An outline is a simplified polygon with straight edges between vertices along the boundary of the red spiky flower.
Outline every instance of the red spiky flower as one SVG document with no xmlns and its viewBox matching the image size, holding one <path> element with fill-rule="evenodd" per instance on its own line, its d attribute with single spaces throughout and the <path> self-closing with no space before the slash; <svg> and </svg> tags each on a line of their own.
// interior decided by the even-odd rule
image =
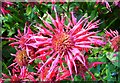
<svg viewBox="0 0 120 83">
<path fill-rule="evenodd" d="M 15 41 L 9 44 L 9 45 L 13 47 L 16 46 L 17 46 L 17 49 L 20 50 L 25 50 L 27 54 L 28 58 L 32 59 L 36 57 L 35 52 L 34 54 L 35 50 L 35 48 L 34 50 L 35 46 L 34 48 L 30 46 L 27 45 L 30 43 L 36 42 L 35 41 L 33 37 L 33 35 L 37 35 L 35 33 L 34 34 L 30 28 L 31 25 L 30 24 L 27 28 L 27 23 L 26 21 L 24 29 L 24 33 L 21 33 L 19 29 L 18 30 L 18 35 L 14 37 L 16 38 L 7 38 L 11 41 Z"/>
<path fill-rule="evenodd" d="M 55 69 L 57 67 L 62 69 L 67 66 L 63 64 L 67 64 L 69 71 L 72 79 L 73 81 L 73 77 L 72 74 L 73 74 L 72 70 L 72 66 L 74 66 L 76 74 L 78 72 L 77 69 L 75 61 L 75 59 L 81 62 L 82 65 L 87 68 L 87 66 L 85 63 L 84 53 L 88 51 L 90 51 L 88 50 L 95 47 L 91 46 L 96 44 L 98 45 L 102 45 L 101 37 L 95 35 L 98 33 L 91 30 L 98 28 L 99 22 L 99 20 L 95 21 L 95 20 L 88 22 L 88 18 L 90 17 L 85 18 L 84 16 L 77 22 L 75 17 L 74 16 L 73 12 L 71 12 L 71 19 L 68 18 L 63 16 L 59 17 L 56 11 L 56 9 L 54 9 L 56 16 L 55 20 L 51 15 L 48 14 L 52 21 L 52 25 L 53 24 L 55 28 L 54 28 L 47 22 L 41 18 L 40 18 L 43 22 L 46 27 L 47 28 L 42 27 L 38 23 L 36 27 L 40 30 L 39 34 L 42 34 L 43 38 L 41 41 L 42 37 L 37 36 L 33 36 L 36 41 L 28 45 L 34 47 L 39 48 L 35 53 L 35 54 L 39 54 L 39 58 L 41 59 L 45 57 L 46 57 L 47 60 L 42 63 L 42 66 L 39 68 L 37 73 L 43 73 L 44 68 L 49 65 L 50 68 L 49 69 L 45 78 L 46 80 L 50 78 L 52 73 Z M 69 22 L 66 26 L 65 24 L 65 20 L 68 20 Z M 64 61 L 64 62 L 61 61 L 65 60 Z M 68 19 L 65 19 L 66 18 Z"/>
<path fill-rule="evenodd" d="M 111 48 L 115 50 L 113 51 L 120 51 L 120 36 L 118 31 L 117 30 L 115 31 L 110 30 L 110 32 L 106 31 L 106 40 L 108 40 L 111 44 Z"/>
<path fill-rule="evenodd" d="M 107 0 L 96 0 L 96 4 L 101 3 L 101 4 L 106 6 L 107 9 L 112 12 L 109 4 Z"/>
<path fill-rule="evenodd" d="M 89 71 L 89 68 L 95 67 L 100 64 L 105 64 L 102 62 L 96 62 L 90 63 L 87 61 L 88 57 L 89 56 L 85 56 L 85 60 L 84 58 L 85 62 L 86 67 L 87 66 L 86 68 L 79 60 L 75 60 L 76 65 L 77 69 L 78 70 L 77 75 L 80 75 L 85 81 L 85 75 L 87 71 L 91 76 L 93 80 L 97 80 L 96 79 L 92 73 L 92 72 Z M 73 72 L 75 73 L 74 66 L 73 68 Z"/>
<path fill-rule="evenodd" d="M 11 72 L 10 76 L 7 75 L 3 73 L 2 72 L 3 78 L 1 79 L 5 80 L 6 79 L 10 79 L 10 81 L 11 83 L 22 82 L 27 81 L 31 81 L 35 82 L 35 78 L 34 77 L 35 73 L 33 72 L 29 72 L 28 69 L 28 67 L 27 69 L 24 65 L 20 70 L 18 67 L 19 71 L 15 71 L 14 67 L 12 70 L 12 74 Z"/>
<path fill-rule="evenodd" d="M 10 10 L 7 10 L 7 6 L 9 5 L 9 6 L 13 5 L 13 3 L 8 1 L 4 2 L 2 2 L 2 7 L 0 7 L 0 9 L 4 16 L 5 15 L 7 14 L 10 13 Z"/>
</svg>

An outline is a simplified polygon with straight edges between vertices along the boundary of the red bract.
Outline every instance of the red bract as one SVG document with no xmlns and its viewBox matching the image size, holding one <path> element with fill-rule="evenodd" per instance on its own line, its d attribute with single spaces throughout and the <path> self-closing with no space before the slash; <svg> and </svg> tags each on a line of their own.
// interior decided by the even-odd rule
<svg viewBox="0 0 120 83">
<path fill-rule="evenodd" d="M 10 79 L 11 83 L 22 82 L 22 81 L 32 81 L 35 82 L 34 75 L 36 74 L 32 72 L 28 72 L 28 69 L 25 66 L 22 67 L 19 72 L 14 72 L 12 71 L 12 75 L 8 76 L 7 75 L 2 73 L 3 76 L 3 80 L 5 80 L 5 79 Z M 13 69 L 12 70 L 13 70 Z"/>
<path fill-rule="evenodd" d="M 10 6 L 14 4 L 11 2 L 2 2 L 2 7 L 0 9 L 4 16 L 5 15 L 11 12 L 9 11 L 11 10 L 6 10 L 7 6 L 10 5 Z"/>
<path fill-rule="evenodd" d="M 87 72 L 91 75 L 93 80 L 96 80 L 94 76 L 89 70 L 89 68 L 95 67 L 100 64 L 103 64 L 103 62 L 98 62 L 88 63 L 87 58 L 87 56 L 83 57 L 85 61 L 85 65 L 87 66 L 84 66 L 79 60 L 75 60 L 76 67 L 78 72 L 77 71 L 77 75 L 80 75 L 85 81 L 85 73 Z M 73 69 L 74 74 L 75 73 L 74 66 L 72 67 Z"/>
<path fill-rule="evenodd" d="M 51 63 L 50 68 L 47 72 L 45 79 L 49 79 L 50 78 L 52 73 L 57 66 L 58 68 L 58 64 L 63 66 L 62 67 L 64 68 L 63 62 L 59 62 L 63 59 L 65 60 L 65 64 L 67 64 L 67 66 L 69 70 L 72 80 L 73 80 L 72 71 L 72 66 L 74 66 L 76 74 L 78 72 L 77 69 L 75 61 L 75 59 L 81 62 L 81 64 L 87 67 L 87 66 L 85 63 L 84 57 L 83 53 L 84 53 L 90 49 L 95 47 L 91 46 L 91 44 L 98 44 L 102 42 L 100 39 L 102 38 L 98 36 L 96 36 L 97 32 L 90 32 L 90 30 L 97 28 L 98 28 L 99 22 L 99 20 L 95 21 L 93 20 L 89 22 L 88 23 L 88 18 L 90 17 L 85 18 L 84 16 L 77 22 L 75 17 L 74 16 L 72 11 L 71 15 L 71 19 L 68 18 L 69 23 L 66 25 L 64 24 L 65 20 L 66 20 L 64 16 L 60 17 L 58 15 L 55 9 L 56 19 L 52 18 L 52 16 L 48 14 L 51 19 L 53 24 L 55 28 L 55 29 L 48 23 L 44 20 L 41 18 L 40 18 L 43 22 L 46 27 L 47 28 L 42 27 L 38 24 L 40 26 L 35 26 L 40 30 L 39 34 L 40 32 L 43 36 L 44 37 L 34 36 L 33 36 L 36 41 L 36 42 L 29 44 L 31 46 L 40 48 L 36 51 L 35 55 L 36 54 L 38 54 L 40 55 L 39 58 L 46 57 L 50 56 L 49 57 L 51 58 L 47 58 L 47 60 L 43 64 L 38 71 L 38 73 L 41 73 L 44 68 Z M 42 39 L 43 37 L 43 41 Z"/>
<path fill-rule="evenodd" d="M 110 32 L 106 31 L 106 40 L 107 40 L 111 43 L 111 47 L 112 49 L 113 47 L 114 51 L 120 51 L 120 36 L 117 30 L 115 31 L 110 30 Z"/>
<path fill-rule="evenodd" d="M 17 36 L 15 36 L 15 38 L 9 38 L 9 40 L 11 40 L 11 41 L 14 40 L 14 42 L 10 43 L 10 45 L 14 47 L 14 46 L 19 46 L 17 48 L 21 50 L 26 50 L 27 55 L 29 58 L 35 58 L 36 56 L 34 52 L 35 52 L 35 48 L 34 45 L 30 46 L 29 43 L 32 43 L 35 42 L 33 35 L 37 35 L 35 34 L 31 31 L 30 26 L 27 27 L 27 25 L 25 24 L 25 27 L 24 27 L 24 33 L 21 33 L 20 30 L 18 30 L 18 35 Z M 29 46 L 28 45 L 29 45 Z M 33 47 L 32 46 L 33 46 Z M 34 47 L 34 48 L 33 47 Z"/>
<path fill-rule="evenodd" d="M 106 6 L 106 7 L 110 12 L 111 10 L 110 6 L 107 0 L 96 0 L 96 4 L 100 3 Z"/>
<path fill-rule="evenodd" d="M 43 68 L 41 72 L 41 73 L 36 74 L 38 75 L 38 79 L 36 80 L 47 81 L 53 81 L 66 80 L 72 80 L 68 77 L 70 77 L 70 73 L 69 70 L 67 70 L 64 66 L 64 68 L 61 66 L 54 67 L 56 68 L 49 74 L 51 76 L 48 78 L 45 77 L 48 76 L 48 72 L 50 68 L 50 65 L 52 64 L 49 64 Z M 37 71 L 38 70 L 41 68 L 42 64 L 43 63 L 39 64 L 38 65 Z M 62 68 L 62 69 L 61 70 L 61 68 Z"/>
<path fill-rule="evenodd" d="M 113 4 L 116 6 L 120 7 L 120 0 L 114 0 Z"/>
<path fill-rule="evenodd" d="M 4 14 L 2 15 L 5 15 L 11 12 L 8 10 L 4 10 L 6 9 L 2 7 L 0 8 L 2 13 Z"/>
<path fill-rule="evenodd" d="M 27 29 L 26 25 L 25 23 L 24 32 L 25 33 L 21 33 L 19 29 L 18 30 L 18 36 L 15 36 L 15 38 L 13 40 L 17 41 L 10 44 L 11 46 L 18 45 L 19 45 L 18 48 L 25 49 L 26 43 L 29 42 L 30 38 L 33 34 L 33 33 L 30 28 L 30 25 L 27 30 L 26 27 Z"/>
</svg>

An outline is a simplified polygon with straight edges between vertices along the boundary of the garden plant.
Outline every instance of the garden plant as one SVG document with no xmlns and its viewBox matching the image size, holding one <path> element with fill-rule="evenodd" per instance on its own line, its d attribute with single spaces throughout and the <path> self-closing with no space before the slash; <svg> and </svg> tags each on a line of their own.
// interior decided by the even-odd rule
<svg viewBox="0 0 120 83">
<path fill-rule="evenodd" d="M 108 82 L 117 81 L 117 83 L 120 79 L 120 63 L 119 65 L 120 57 L 120 0 L 114 0 L 110 1 L 104 0 L 74 0 L 37 0 L 33 1 L 29 0 L 21 1 L 15 1 L 9 0 L 7 1 L 5 0 L 1 2 L 2 6 L 0 8 L 1 13 L 0 16 L 0 20 L 2 24 L 1 33 L 0 51 L 2 52 L 2 69 L 0 81 L 1 83 L 8 82 L 13 83 L 32 82 L 34 83 L 46 81 L 49 82 L 61 82 L 84 81 L 97 81 L 99 82 L 110 81 Z"/>
</svg>

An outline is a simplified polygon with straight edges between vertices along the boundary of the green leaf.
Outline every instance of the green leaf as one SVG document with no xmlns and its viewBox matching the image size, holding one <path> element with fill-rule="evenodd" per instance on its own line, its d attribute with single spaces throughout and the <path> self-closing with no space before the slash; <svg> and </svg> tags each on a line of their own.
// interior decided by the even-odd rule
<svg viewBox="0 0 120 83">
<path fill-rule="evenodd" d="M 114 19 L 110 22 L 108 26 L 107 25 L 105 29 L 107 29 L 108 28 L 119 18 L 116 18 Z"/>
<path fill-rule="evenodd" d="M 10 25 L 5 23 L 4 24 L 3 26 L 7 28 L 5 29 L 10 29 Z"/>
<path fill-rule="evenodd" d="M 10 83 L 10 80 L 12 80 L 8 78 L 4 80 L 4 83 Z"/>
<path fill-rule="evenodd" d="M 112 63 L 114 65 L 120 67 L 120 65 L 118 63 L 120 62 L 119 58 L 120 60 L 120 52 L 110 52 L 106 53 L 107 57 Z M 115 55 L 117 56 L 114 56 Z"/>
<path fill-rule="evenodd" d="M 2 23 L 2 21 L 4 18 L 1 14 L 0 19 L 0 23 Z"/>
<path fill-rule="evenodd" d="M 14 21 L 23 22 L 23 20 L 19 19 L 21 18 L 16 17 L 16 15 L 12 15 L 14 19 Z"/>
<path fill-rule="evenodd" d="M 6 45 L 8 42 L 9 41 L 2 41 L 2 46 Z"/>
<path fill-rule="evenodd" d="M 35 70 L 33 66 L 31 65 L 28 66 L 28 71 L 31 72 L 35 72 Z"/>
<path fill-rule="evenodd" d="M 37 59 L 34 61 L 36 64 L 40 62 L 42 61 L 39 59 Z"/>
<path fill-rule="evenodd" d="M 2 28 L 2 33 L 1 31 L 2 35 L 6 30 L 7 29 Z"/>
<path fill-rule="evenodd" d="M 11 30 L 10 30 L 8 34 L 8 36 L 12 36 L 15 32 Z"/>
<path fill-rule="evenodd" d="M 106 75 L 107 75 L 106 79 L 109 81 L 110 81 L 112 77 L 111 74 L 110 70 L 108 65 L 106 65 Z"/>
<path fill-rule="evenodd" d="M 74 81 L 81 81 L 82 80 L 80 76 L 76 75 L 74 77 Z"/>
<path fill-rule="evenodd" d="M 97 16 L 98 16 L 98 12 L 95 10 L 92 11 L 90 16 L 91 16 L 90 20 L 91 20 Z"/>
<path fill-rule="evenodd" d="M 13 17 L 9 14 L 7 14 L 7 17 L 6 15 L 3 21 L 6 22 L 7 21 L 8 22 L 12 22 L 13 21 Z"/>
<path fill-rule="evenodd" d="M 8 74 L 8 70 L 9 71 L 6 64 L 3 62 L 2 63 L 2 69 L 5 71 L 2 71 L 3 73 Z"/>
<path fill-rule="evenodd" d="M 30 15 L 32 11 L 32 7 L 29 5 L 28 5 L 26 10 L 26 14 L 29 15 Z"/>
</svg>

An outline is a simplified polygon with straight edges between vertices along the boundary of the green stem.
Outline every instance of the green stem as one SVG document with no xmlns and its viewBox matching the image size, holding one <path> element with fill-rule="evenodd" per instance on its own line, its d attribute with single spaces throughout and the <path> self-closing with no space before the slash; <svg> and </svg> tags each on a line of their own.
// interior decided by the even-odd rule
<svg viewBox="0 0 120 83">
<path fill-rule="evenodd" d="M 105 30 L 111 26 L 118 18 L 116 18 L 107 26 L 106 26 Z"/>
</svg>

